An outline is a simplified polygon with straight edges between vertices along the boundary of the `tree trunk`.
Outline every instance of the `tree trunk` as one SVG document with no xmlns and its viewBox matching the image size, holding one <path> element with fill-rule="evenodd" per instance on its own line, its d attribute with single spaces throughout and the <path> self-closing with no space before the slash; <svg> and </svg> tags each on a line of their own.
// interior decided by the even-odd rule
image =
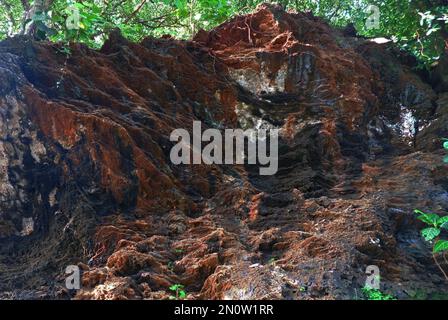
<svg viewBox="0 0 448 320">
<path fill-rule="evenodd" d="M 36 24 L 33 20 L 32 22 L 34 16 L 39 13 L 44 13 L 48 11 L 52 4 L 54 0 L 35 0 L 33 5 L 29 4 L 28 0 L 22 0 L 22 4 L 24 9 L 24 15 L 21 34 L 24 34 L 32 36 L 36 36 L 36 30 L 37 32 Z M 31 23 L 28 22 L 32 21 Z"/>
</svg>

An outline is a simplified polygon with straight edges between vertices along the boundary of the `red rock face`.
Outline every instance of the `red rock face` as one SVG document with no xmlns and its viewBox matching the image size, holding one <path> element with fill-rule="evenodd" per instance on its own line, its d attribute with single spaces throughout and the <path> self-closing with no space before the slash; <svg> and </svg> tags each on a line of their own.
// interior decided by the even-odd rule
<svg viewBox="0 0 448 320">
<path fill-rule="evenodd" d="M 0 155 L 0 289 L 2 297 L 24 298 L 33 297 L 91 299 L 168 299 L 171 284 L 184 284 L 190 299 L 334 299 L 359 297 L 367 265 L 377 265 L 381 270 L 382 288 L 400 298 L 433 297 L 447 293 L 447 284 L 431 259 L 430 248 L 419 236 L 420 225 L 412 214 L 414 207 L 444 213 L 448 207 L 448 179 L 438 138 L 447 136 L 447 94 L 438 87 L 437 92 L 415 74 L 396 49 L 387 44 L 379 45 L 365 39 L 347 37 L 310 14 L 288 13 L 275 6 L 262 5 L 254 14 L 237 17 L 209 32 L 200 32 L 192 42 L 147 38 L 139 44 L 128 42 L 115 31 L 100 52 L 78 45 L 71 46 L 69 56 L 61 52 L 61 45 L 34 42 L 20 38 L 0 42 Z M 257 166 L 175 165 L 168 158 L 173 144 L 168 138 L 174 129 L 185 128 L 191 132 L 193 121 L 200 120 L 205 128 L 276 128 L 280 130 L 279 171 L 275 176 L 259 176 Z M 64 267 L 75 264 L 83 268 L 82 289 L 74 293 L 64 289 Z"/>
</svg>

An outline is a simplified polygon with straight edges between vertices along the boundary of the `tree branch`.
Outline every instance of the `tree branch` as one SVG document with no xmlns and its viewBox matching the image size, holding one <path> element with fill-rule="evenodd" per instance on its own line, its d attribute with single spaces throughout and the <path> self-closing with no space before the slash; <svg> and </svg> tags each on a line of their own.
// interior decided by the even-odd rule
<svg viewBox="0 0 448 320">
<path fill-rule="evenodd" d="M 24 11 L 29 11 L 30 9 L 30 4 L 28 0 L 21 0 L 22 8 L 23 6 Z"/>
<path fill-rule="evenodd" d="M 147 0 L 143 0 L 140 4 L 131 14 L 125 21 L 125 23 L 129 22 L 130 20 L 131 19 L 142 9 Z"/>
</svg>

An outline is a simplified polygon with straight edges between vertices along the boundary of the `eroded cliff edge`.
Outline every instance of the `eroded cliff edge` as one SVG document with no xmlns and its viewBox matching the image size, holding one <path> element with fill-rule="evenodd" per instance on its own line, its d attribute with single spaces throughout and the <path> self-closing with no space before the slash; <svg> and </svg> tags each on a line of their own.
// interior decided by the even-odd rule
<svg viewBox="0 0 448 320">
<path fill-rule="evenodd" d="M 358 298 L 365 279 L 366 265 L 380 266 L 383 289 L 400 298 L 433 298 L 448 294 L 448 286 L 431 259 L 430 248 L 418 234 L 420 226 L 412 212 L 415 207 L 443 213 L 448 209 L 448 171 L 442 160 L 440 138 L 448 136 L 448 94 L 440 82 L 433 87 L 412 71 L 413 60 L 390 45 L 348 36 L 308 13 L 286 13 L 280 7 L 263 5 L 254 14 L 238 17 L 209 32 L 200 32 L 193 41 L 148 38 L 138 44 L 127 41 L 116 31 L 99 52 L 80 45 L 71 45 L 69 56 L 61 45 L 16 38 L 0 42 L 0 289 L 2 298 L 65 298 L 94 299 L 119 298 L 168 298 L 170 284 L 182 283 L 191 298 L 275 299 Z M 211 128 L 280 128 L 280 171 L 274 176 L 259 176 L 254 168 L 242 166 L 177 166 L 170 163 L 171 130 L 191 127 L 194 119 Z M 64 267 L 78 263 L 83 269 L 83 289 L 77 293 L 64 290 Z"/>
</svg>

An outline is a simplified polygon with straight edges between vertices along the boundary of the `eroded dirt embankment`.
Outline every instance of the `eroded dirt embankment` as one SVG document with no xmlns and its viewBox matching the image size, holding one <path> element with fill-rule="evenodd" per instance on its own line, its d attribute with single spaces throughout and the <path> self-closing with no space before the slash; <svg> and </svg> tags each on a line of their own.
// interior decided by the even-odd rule
<svg viewBox="0 0 448 320">
<path fill-rule="evenodd" d="M 83 270 L 83 289 L 75 294 L 78 299 L 133 298 L 168 298 L 170 284 L 183 283 L 190 298 L 276 299 L 359 298 L 368 264 L 380 266 L 383 289 L 399 298 L 432 298 L 447 294 L 448 285 L 432 261 L 429 246 L 420 238 L 412 208 L 429 209 L 443 214 L 448 208 L 448 171 L 441 159 L 440 137 L 448 136 L 448 94 L 439 80 L 436 91 L 411 70 L 412 61 L 390 45 L 346 36 L 310 14 L 287 13 L 278 7 L 263 5 L 252 15 L 237 17 L 209 32 L 200 32 L 192 42 L 148 38 L 138 44 L 127 41 L 115 32 L 99 52 L 74 44 L 68 57 L 58 44 L 37 43 L 22 37 L 0 42 L 0 289 L 2 298 L 70 298 L 76 293 L 64 289 L 64 272 L 66 265 L 79 264 Z M 276 176 L 260 176 L 254 168 L 242 166 L 173 165 L 169 159 L 172 129 L 191 128 L 193 120 L 201 120 L 204 128 L 280 128 L 280 167 Z"/>
</svg>

